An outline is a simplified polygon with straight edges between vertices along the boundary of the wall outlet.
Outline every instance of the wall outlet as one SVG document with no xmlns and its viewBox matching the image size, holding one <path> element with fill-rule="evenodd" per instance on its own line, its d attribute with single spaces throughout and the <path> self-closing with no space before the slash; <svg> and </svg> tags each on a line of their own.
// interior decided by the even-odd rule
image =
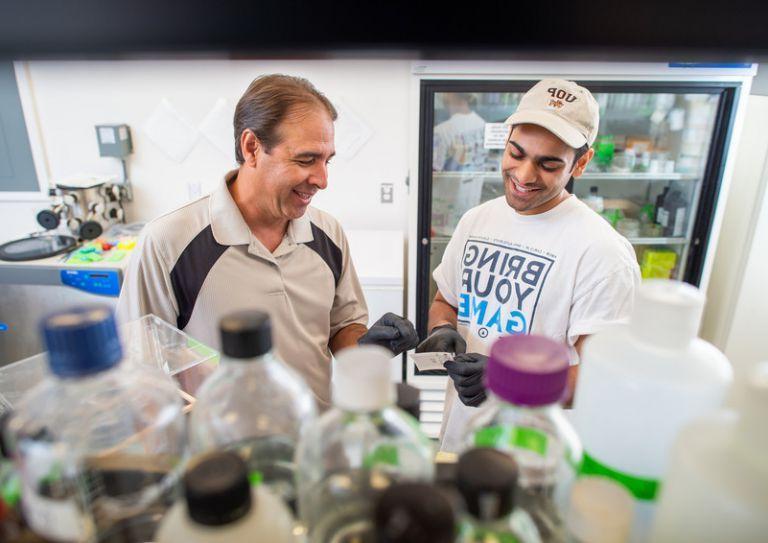
<svg viewBox="0 0 768 543">
<path fill-rule="evenodd" d="M 393 187 L 393 183 L 381 183 L 380 188 L 380 203 L 393 203 L 394 192 Z"/>
</svg>

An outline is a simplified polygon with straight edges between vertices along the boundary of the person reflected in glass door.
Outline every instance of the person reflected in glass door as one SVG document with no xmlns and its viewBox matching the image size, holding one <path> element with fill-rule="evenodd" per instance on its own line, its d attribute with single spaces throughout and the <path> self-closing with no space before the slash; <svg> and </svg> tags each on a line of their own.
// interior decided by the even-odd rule
<svg viewBox="0 0 768 543">
<path fill-rule="evenodd" d="M 443 104 L 450 115 L 449 119 L 438 124 L 434 129 L 433 152 L 433 171 L 482 171 L 485 159 L 484 138 L 485 121 L 474 109 L 477 104 L 477 99 L 472 93 L 443 93 Z"/>
</svg>

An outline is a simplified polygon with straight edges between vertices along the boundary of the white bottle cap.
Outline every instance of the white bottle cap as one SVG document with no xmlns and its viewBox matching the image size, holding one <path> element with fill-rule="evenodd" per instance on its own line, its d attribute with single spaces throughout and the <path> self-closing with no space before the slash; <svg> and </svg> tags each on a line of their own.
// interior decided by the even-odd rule
<svg viewBox="0 0 768 543">
<path fill-rule="evenodd" d="M 601 477 L 583 477 L 574 483 L 571 492 L 570 506 L 567 518 L 567 527 L 576 540 L 591 543 L 623 543 L 628 540 L 634 513 L 634 503 L 632 497 L 625 488 L 609 479 Z"/>
<path fill-rule="evenodd" d="M 390 352 L 381 347 L 370 345 L 365 345 L 344 349 L 336 358 L 336 373 L 333 379 L 333 402 L 338 408 L 354 411 L 372 411 L 381 409 L 395 402 L 396 389 L 390 375 L 390 360 L 392 356 Z"/>
<path fill-rule="evenodd" d="M 697 288 L 682 282 L 663 279 L 650 279 L 642 282 L 638 290 L 631 320 L 631 333 L 636 338 L 657 347 L 676 350 L 685 349 L 698 334 L 706 295 Z"/>
</svg>

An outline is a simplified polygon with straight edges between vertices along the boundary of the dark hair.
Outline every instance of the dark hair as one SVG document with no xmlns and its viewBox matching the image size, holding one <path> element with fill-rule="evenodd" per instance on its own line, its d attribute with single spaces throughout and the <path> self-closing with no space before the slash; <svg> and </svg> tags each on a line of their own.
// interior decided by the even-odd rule
<svg viewBox="0 0 768 543">
<path fill-rule="evenodd" d="M 580 147 L 575 149 L 575 154 L 574 159 L 572 163 L 572 171 L 579 159 L 583 157 L 588 151 L 590 147 L 588 143 L 586 143 Z"/>
<path fill-rule="evenodd" d="M 258 77 L 250 85 L 239 101 L 235 109 L 234 120 L 235 152 L 237 163 L 242 164 L 244 160 L 240 147 L 240 139 L 243 132 L 248 129 L 254 133 L 267 152 L 280 143 L 281 139 L 278 128 L 283 121 L 298 108 L 310 108 L 318 106 L 324 108 L 334 122 L 338 116 L 337 112 L 332 103 L 306 79 L 280 74 L 272 74 Z"/>
</svg>

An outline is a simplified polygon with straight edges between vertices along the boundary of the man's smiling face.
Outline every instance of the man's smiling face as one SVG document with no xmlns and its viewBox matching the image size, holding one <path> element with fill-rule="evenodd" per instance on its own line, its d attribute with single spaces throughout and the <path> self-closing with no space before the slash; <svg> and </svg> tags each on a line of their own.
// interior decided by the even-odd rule
<svg viewBox="0 0 768 543">
<path fill-rule="evenodd" d="M 267 212 L 272 217 L 288 220 L 296 219 L 303 216 L 315 193 L 328 187 L 328 163 L 335 153 L 333 121 L 325 111 L 317 107 L 293 113 L 279 126 L 280 142 L 270 150 L 260 147 L 257 154 L 256 171 L 263 199 L 267 202 Z"/>
<path fill-rule="evenodd" d="M 594 153 L 589 151 L 573 165 L 576 151 L 546 129 L 533 124 L 521 124 L 513 127 L 506 145 L 501 165 L 507 203 L 519 213 L 532 215 L 545 212 L 553 208 L 568 196 L 564 189 L 571 176 L 579 177 Z"/>
</svg>

